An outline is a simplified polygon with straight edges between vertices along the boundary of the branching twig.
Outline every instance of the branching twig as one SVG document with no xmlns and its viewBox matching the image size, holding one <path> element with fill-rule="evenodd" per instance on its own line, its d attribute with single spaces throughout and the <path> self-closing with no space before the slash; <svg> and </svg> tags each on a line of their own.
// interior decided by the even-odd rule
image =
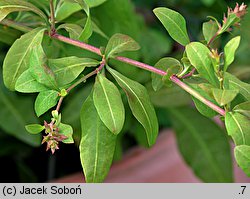
<svg viewBox="0 0 250 199">
<path fill-rule="evenodd" d="M 221 115 L 224 116 L 225 114 L 225 110 L 214 104 L 202 96 L 175 76 L 171 76 L 170 80 L 174 83 L 179 86 L 186 91 L 205 104 L 209 107 L 217 112 Z M 97 48 L 91 45 L 78 41 L 65 37 L 56 33 L 53 34 L 49 36 L 52 38 L 63 42 L 68 44 L 73 45 L 86 50 L 94 53 L 102 57 L 100 49 Z M 167 75 L 167 72 L 164 71 L 156 68 L 147 64 L 137 61 L 124 57 L 119 56 L 115 58 L 115 59 L 120 61 L 143 69 L 157 74 L 163 76 Z M 82 82 L 86 81 L 86 79 L 98 73 L 99 69 L 95 69 L 97 70 L 93 71 L 81 79 L 69 88 L 68 89 L 69 91 Z M 16 23 L 12 21 L 9 24 L 9 21 L 5 21 L 4 25 L 8 25 L 14 28 L 15 28 L 21 24 Z M 57 108 L 59 110 L 63 99 L 60 99 Z M 19 29 L 24 29 L 23 25 L 21 25 Z M 104 66 L 102 63 L 99 68 Z M 213 41 L 211 38 L 210 43 Z M 28 26 L 27 29 L 29 28 Z M 23 31 L 26 32 L 28 31 Z"/>
</svg>

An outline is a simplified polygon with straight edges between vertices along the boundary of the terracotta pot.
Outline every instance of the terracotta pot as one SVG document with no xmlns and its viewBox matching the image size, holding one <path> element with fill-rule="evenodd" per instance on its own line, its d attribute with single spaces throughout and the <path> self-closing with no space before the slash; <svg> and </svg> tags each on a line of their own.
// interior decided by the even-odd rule
<svg viewBox="0 0 250 199">
<path fill-rule="evenodd" d="M 150 182 L 165 182 L 169 183 L 178 182 L 201 182 L 193 173 L 191 169 L 187 166 L 179 152 L 176 144 L 176 140 L 174 134 L 171 130 L 164 130 L 159 136 L 156 144 L 152 148 L 148 149 L 144 149 L 140 147 L 135 148 L 130 150 L 123 158 L 120 162 L 114 163 L 107 178 L 104 182 L 110 182 L 114 183 L 117 182 L 132 183 L 139 182 L 143 183 Z M 77 183 L 84 182 L 84 178 L 82 173 L 78 173 L 59 179 L 52 181 L 58 183 L 68 183 L 73 182 Z M 234 166 L 235 182 L 250 182 L 250 178 L 248 178 L 234 162 Z"/>
</svg>

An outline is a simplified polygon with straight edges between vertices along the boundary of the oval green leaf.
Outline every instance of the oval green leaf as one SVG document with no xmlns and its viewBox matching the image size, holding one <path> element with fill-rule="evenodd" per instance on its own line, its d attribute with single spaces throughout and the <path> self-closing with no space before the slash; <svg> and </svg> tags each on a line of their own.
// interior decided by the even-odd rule
<svg viewBox="0 0 250 199">
<path fill-rule="evenodd" d="M 29 133 L 33 134 L 37 134 L 44 130 L 45 128 L 45 127 L 39 124 L 29 124 L 31 125 L 26 125 L 25 128 Z"/>
<path fill-rule="evenodd" d="M 250 130 L 249 126 L 250 126 L 250 119 L 241 114 L 236 112 L 235 113 L 231 112 L 227 112 L 225 118 L 225 123 L 228 134 L 233 138 L 235 144 L 238 145 L 250 145 Z"/>
<path fill-rule="evenodd" d="M 214 36 L 218 30 L 218 26 L 216 22 L 211 20 L 207 22 L 204 22 L 202 27 L 203 35 L 207 43 L 211 42 L 210 41 Z"/>
<path fill-rule="evenodd" d="M 240 43 L 240 38 L 241 40 L 240 36 L 236 36 L 238 37 L 235 37 L 228 42 L 224 48 L 224 72 L 227 71 L 229 65 L 233 62 L 235 57 L 235 53 L 237 49 L 238 48 Z"/>
<path fill-rule="evenodd" d="M 210 53 L 210 51 L 206 46 L 199 42 L 192 42 L 186 46 L 186 50 L 187 56 L 191 63 L 197 70 L 201 76 L 209 81 L 212 85 L 217 86 L 219 85 L 218 79 L 215 74 L 214 68 L 212 64 Z"/>
<path fill-rule="evenodd" d="M 133 114 L 137 120 L 141 123 L 145 130 L 149 146 L 151 146 L 155 143 L 158 133 L 158 122 L 156 114 L 153 106 L 150 100 L 149 96 L 145 87 L 138 83 L 134 81 L 129 79 L 116 71 L 108 67 L 108 71 L 110 72 L 117 82 L 119 84 L 126 94 L 128 99 L 129 105 Z"/>
<path fill-rule="evenodd" d="M 121 131 L 124 124 L 125 116 L 125 111 L 121 97 L 120 93 L 117 87 L 110 81 L 102 75 L 98 73 L 94 87 L 93 96 L 94 103 L 101 120 L 107 127 L 112 133 L 117 134 Z"/>
<path fill-rule="evenodd" d="M 59 100 L 58 92 L 54 90 L 48 90 L 46 91 L 40 92 L 37 97 L 35 103 L 35 111 L 38 117 L 39 117 L 57 104 L 58 98 Z"/>
<path fill-rule="evenodd" d="M 11 90 L 15 90 L 15 85 L 17 80 L 22 73 L 29 68 L 29 62 L 31 50 L 32 48 L 41 44 L 45 30 L 42 28 L 37 28 L 28 33 L 24 34 L 20 39 L 16 40 L 9 50 L 4 60 L 3 67 L 3 73 L 4 83 L 7 88 Z"/>
<path fill-rule="evenodd" d="M 186 26 L 186 22 L 183 16 L 177 12 L 173 10 L 166 8 L 161 7 L 153 10 L 154 14 L 156 15 L 168 32 L 171 37 L 176 41 L 182 45 L 185 46 L 190 42 L 187 32 Z"/>
<path fill-rule="evenodd" d="M 82 136 L 80 144 L 80 157 L 85 177 L 86 183 L 93 183 L 102 182 L 108 174 L 112 162 L 116 144 L 116 140 L 117 136 L 110 132 L 108 128 L 104 125 L 99 116 L 94 105 L 93 98 L 93 94 L 91 94 L 84 103 L 82 107 L 81 114 L 81 120 Z"/>
<path fill-rule="evenodd" d="M 118 33 L 114 35 L 110 38 L 110 39 L 108 43 L 106 48 L 105 53 L 106 58 L 109 58 L 114 56 L 119 53 L 127 51 L 135 51 L 140 49 L 140 48 L 139 44 L 130 37 L 126 35 Z"/>
</svg>

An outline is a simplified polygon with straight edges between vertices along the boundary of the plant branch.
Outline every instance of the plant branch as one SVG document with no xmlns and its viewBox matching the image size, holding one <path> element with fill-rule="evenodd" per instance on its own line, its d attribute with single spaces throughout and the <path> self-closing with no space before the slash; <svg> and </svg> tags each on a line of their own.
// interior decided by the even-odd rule
<svg viewBox="0 0 250 199">
<path fill-rule="evenodd" d="M 225 110 L 219 107 L 208 100 L 201 95 L 197 92 L 191 88 L 183 82 L 177 77 L 174 75 L 170 77 L 171 81 L 178 85 L 180 87 L 187 92 L 205 104 L 212 109 L 218 113 L 223 116 L 225 116 Z"/>
<path fill-rule="evenodd" d="M 217 112 L 221 115 L 224 116 L 225 114 L 225 110 L 219 107 L 208 100 L 202 96 L 197 92 L 183 82 L 177 77 L 174 75 L 175 76 L 171 76 L 170 80 L 174 83 L 181 87 L 184 90 L 205 104 L 209 107 Z M 100 56 L 102 56 L 100 49 L 88 44 L 75 40 L 65 37 L 56 33 L 49 36 L 52 36 L 50 37 L 55 39 L 71 45 L 73 45 L 86 50 L 94 53 Z M 137 61 L 124 57 L 119 56 L 115 58 L 115 59 L 120 61 L 143 69 L 160 75 L 163 76 L 167 75 L 167 72 L 164 71 L 156 68 L 147 64 Z M 85 76 L 73 85 L 67 89 L 68 93 L 70 91 L 79 84 L 83 82 L 88 78 L 96 74 L 103 68 L 106 63 L 106 61 L 102 61 L 99 67 L 99 68 Z M 3 20 L 0 23 L 16 28 L 22 31 L 26 32 L 31 29 L 28 27 L 25 28 L 24 26 L 19 24 L 15 22 Z M 57 108 L 59 111 L 63 99 L 63 98 L 59 100 Z M 210 40 L 209 44 L 211 44 L 214 39 L 215 39 L 217 35 L 215 37 Z"/>
<path fill-rule="evenodd" d="M 207 45 L 209 48 L 211 44 L 214 40 L 215 40 L 218 35 L 218 32 L 215 33 L 215 34 L 210 40 Z"/>
</svg>

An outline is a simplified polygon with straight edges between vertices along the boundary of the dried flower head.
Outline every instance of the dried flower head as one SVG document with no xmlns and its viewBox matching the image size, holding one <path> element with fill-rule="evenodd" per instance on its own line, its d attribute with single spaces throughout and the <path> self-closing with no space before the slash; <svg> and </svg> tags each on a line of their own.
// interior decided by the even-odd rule
<svg viewBox="0 0 250 199">
<path fill-rule="evenodd" d="M 230 15 L 235 14 L 238 19 L 241 20 L 243 17 L 247 12 L 247 4 L 246 6 L 243 2 L 239 7 L 239 5 L 237 2 L 236 5 L 234 9 L 228 7 L 227 17 L 224 13 L 223 21 L 224 25 L 226 23 Z M 233 25 L 239 26 L 239 22 L 237 22 Z"/>
<path fill-rule="evenodd" d="M 229 8 L 228 13 L 228 15 L 232 13 L 237 14 L 235 15 L 239 18 L 242 18 L 247 12 L 246 7 L 248 6 L 243 3 L 239 6 L 239 5 L 237 2 L 236 5 L 234 9 Z"/>
<path fill-rule="evenodd" d="M 64 135 L 59 133 L 59 128 L 52 123 L 50 123 L 48 124 L 45 120 L 44 123 L 46 136 L 43 136 L 42 144 L 47 143 L 47 145 L 46 150 L 48 151 L 50 149 L 53 155 L 55 151 L 55 150 L 59 149 L 59 142 L 61 142 L 66 139 L 67 139 L 67 136 Z"/>
</svg>

